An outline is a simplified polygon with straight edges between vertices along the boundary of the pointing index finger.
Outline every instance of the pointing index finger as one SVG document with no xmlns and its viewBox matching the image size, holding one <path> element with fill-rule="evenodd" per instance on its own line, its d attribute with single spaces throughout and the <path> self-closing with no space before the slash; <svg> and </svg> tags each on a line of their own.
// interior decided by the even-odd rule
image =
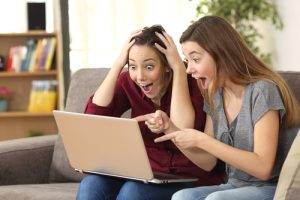
<svg viewBox="0 0 300 200">
<path fill-rule="evenodd" d="M 174 133 L 170 133 L 157 138 L 154 140 L 155 143 L 162 142 L 174 139 L 176 136 L 176 132 L 172 132 Z"/>
<path fill-rule="evenodd" d="M 152 114 L 147 114 L 145 115 L 141 115 L 134 118 L 133 119 L 137 120 L 139 122 L 146 121 L 152 118 Z"/>
</svg>

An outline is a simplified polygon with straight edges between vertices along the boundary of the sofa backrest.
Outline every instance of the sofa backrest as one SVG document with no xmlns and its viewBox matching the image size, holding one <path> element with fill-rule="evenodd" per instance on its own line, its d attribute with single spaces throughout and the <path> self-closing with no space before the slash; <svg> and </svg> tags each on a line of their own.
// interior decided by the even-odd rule
<svg viewBox="0 0 300 200">
<path fill-rule="evenodd" d="M 79 70 L 72 75 L 68 92 L 66 104 L 65 109 L 66 111 L 82 113 L 84 111 L 86 103 L 88 99 L 95 91 L 99 86 L 105 77 L 109 70 L 109 68 L 85 68 Z M 59 135 L 54 148 L 53 158 L 50 170 L 49 181 L 52 182 L 68 182 L 72 181 L 76 182 L 82 179 L 83 175 L 78 173 L 73 170 L 69 164 L 63 144 Z M 300 82 L 300 72 L 279 72 L 289 85 L 292 91 L 294 92 L 299 103 L 300 101 L 300 92 L 299 88 Z M 130 112 L 128 112 L 122 117 L 130 117 Z"/>
<path fill-rule="evenodd" d="M 93 69 L 89 68 L 85 68 L 77 71 L 72 75 L 70 84 L 69 89 L 67 95 L 67 99 L 65 109 L 66 111 L 82 113 L 84 110 L 87 101 L 90 96 L 94 93 L 101 83 L 105 77 L 108 72 L 109 68 L 101 68 Z"/>
<path fill-rule="evenodd" d="M 300 88 L 299 90 L 300 82 L 300 72 L 286 71 L 285 72 L 281 71 L 278 73 L 282 76 L 289 86 L 291 90 L 294 94 L 297 100 L 300 105 Z"/>
</svg>

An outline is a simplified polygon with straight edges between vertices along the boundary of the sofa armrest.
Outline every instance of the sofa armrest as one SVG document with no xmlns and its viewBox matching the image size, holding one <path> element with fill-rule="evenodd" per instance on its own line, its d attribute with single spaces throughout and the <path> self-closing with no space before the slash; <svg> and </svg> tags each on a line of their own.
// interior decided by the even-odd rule
<svg viewBox="0 0 300 200">
<path fill-rule="evenodd" d="M 45 183 L 48 182 L 49 174 L 49 170 L 52 159 L 54 145 L 57 135 L 52 135 L 50 136 L 43 136 L 10 140 L 0 142 L 0 185 L 25 184 Z"/>
</svg>

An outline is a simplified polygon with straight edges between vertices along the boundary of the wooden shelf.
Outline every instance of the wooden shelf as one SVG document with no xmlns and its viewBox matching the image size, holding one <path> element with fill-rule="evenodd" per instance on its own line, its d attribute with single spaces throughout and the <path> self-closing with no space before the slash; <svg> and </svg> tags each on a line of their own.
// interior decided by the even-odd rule
<svg viewBox="0 0 300 200">
<path fill-rule="evenodd" d="M 57 72 L 56 70 L 53 70 L 49 71 L 33 72 L 0 72 L 0 77 L 28 77 L 45 76 L 54 76 L 58 73 Z"/>
<path fill-rule="evenodd" d="M 0 112 L 0 118 L 4 118 L 11 117 L 9 118 L 20 117 L 49 117 L 53 116 L 52 112 L 34 112 L 18 111 L 13 111 L 9 112 Z"/>
<path fill-rule="evenodd" d="M 43 31 L 28 31 L 30 32 L 18 33 L 0 33 L 0 37 L 35 37 L 39 36 L 44 37 L 53 37 L 57 34 L 55 33 L 51 33 Z"/>
<path fill-rule="evenodd" d="M 3 56 L 6 65 L 11 47 L 16 46 L 26 46 L 29 39 L 39 40 L 46 38 L 52 37 L 56 38 L 56 46 L 54 51 L 53 59 L 49 71 L 38 71 L 34 72 L 28 71 L 14 72 L 0 71 L 0 85 L 9 88 L 12 92 L 12 97 L 9 102 L 8 112 L 0 112 L 0 141 L 31 136 L 31 133 L 37 132 L 42 133 L 45 135 L 52 134 L 57 134 L 57 127 L 52 112 L 27 112 L 33 80 L 52 80 L 57 82 L 56 95 L 57 93 L 56 101 L 56 105 L 55 109 L 63 109 L 62 97 L 64 93 L 63 90 L 63 83 L 61 55 L 61 35 L 55 32 L 51 33 L 48 33 L 44 31 L 29 31 L 31 32 L 19 33 L 0 33 L 0 55 Z"/>
</svg>

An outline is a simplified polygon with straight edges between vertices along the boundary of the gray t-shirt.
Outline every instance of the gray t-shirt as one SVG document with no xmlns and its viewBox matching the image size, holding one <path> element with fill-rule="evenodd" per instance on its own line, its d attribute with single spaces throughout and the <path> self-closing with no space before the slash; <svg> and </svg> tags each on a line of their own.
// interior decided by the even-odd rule
<svg viewBox="0 0 300 200">
<path fill-rule="evenodd" d="M 298 128 L 287 130 L 284 127 L 284 119 L 285 110 L 278 87 L 273 82 L 267 81 L 258 81 L 247 85 L 246 84 L 245 88 L 243 101 L 238 115 L 234 121 L 228 126 L 226 117 L 223 106 L 223 102 L 222 87 L 215 95 L 215 115 L 213 116 L 206 102 L 204 105 L 204 111 L 211 116 L 213 122 L 215 138 L 229 145 L 242 150 L 253 152 L 254 144 L 254 126 L 261 117 L 270 110 L 279 110 L 280 116 L 280 120 L 279 141 L 277 151 L 276 159 L 272 174 L 269 180 L 265 181 L 261 180 L 242 171 L 228 164 L 226 166 L 226 170 L 228 177 L 228 182 L 238 187 L 250 185 L 260 186 L 261 185 L 273 185 L 277 183 L 281 168 L 292 143 L 297 133 Z"/>
</svg>

